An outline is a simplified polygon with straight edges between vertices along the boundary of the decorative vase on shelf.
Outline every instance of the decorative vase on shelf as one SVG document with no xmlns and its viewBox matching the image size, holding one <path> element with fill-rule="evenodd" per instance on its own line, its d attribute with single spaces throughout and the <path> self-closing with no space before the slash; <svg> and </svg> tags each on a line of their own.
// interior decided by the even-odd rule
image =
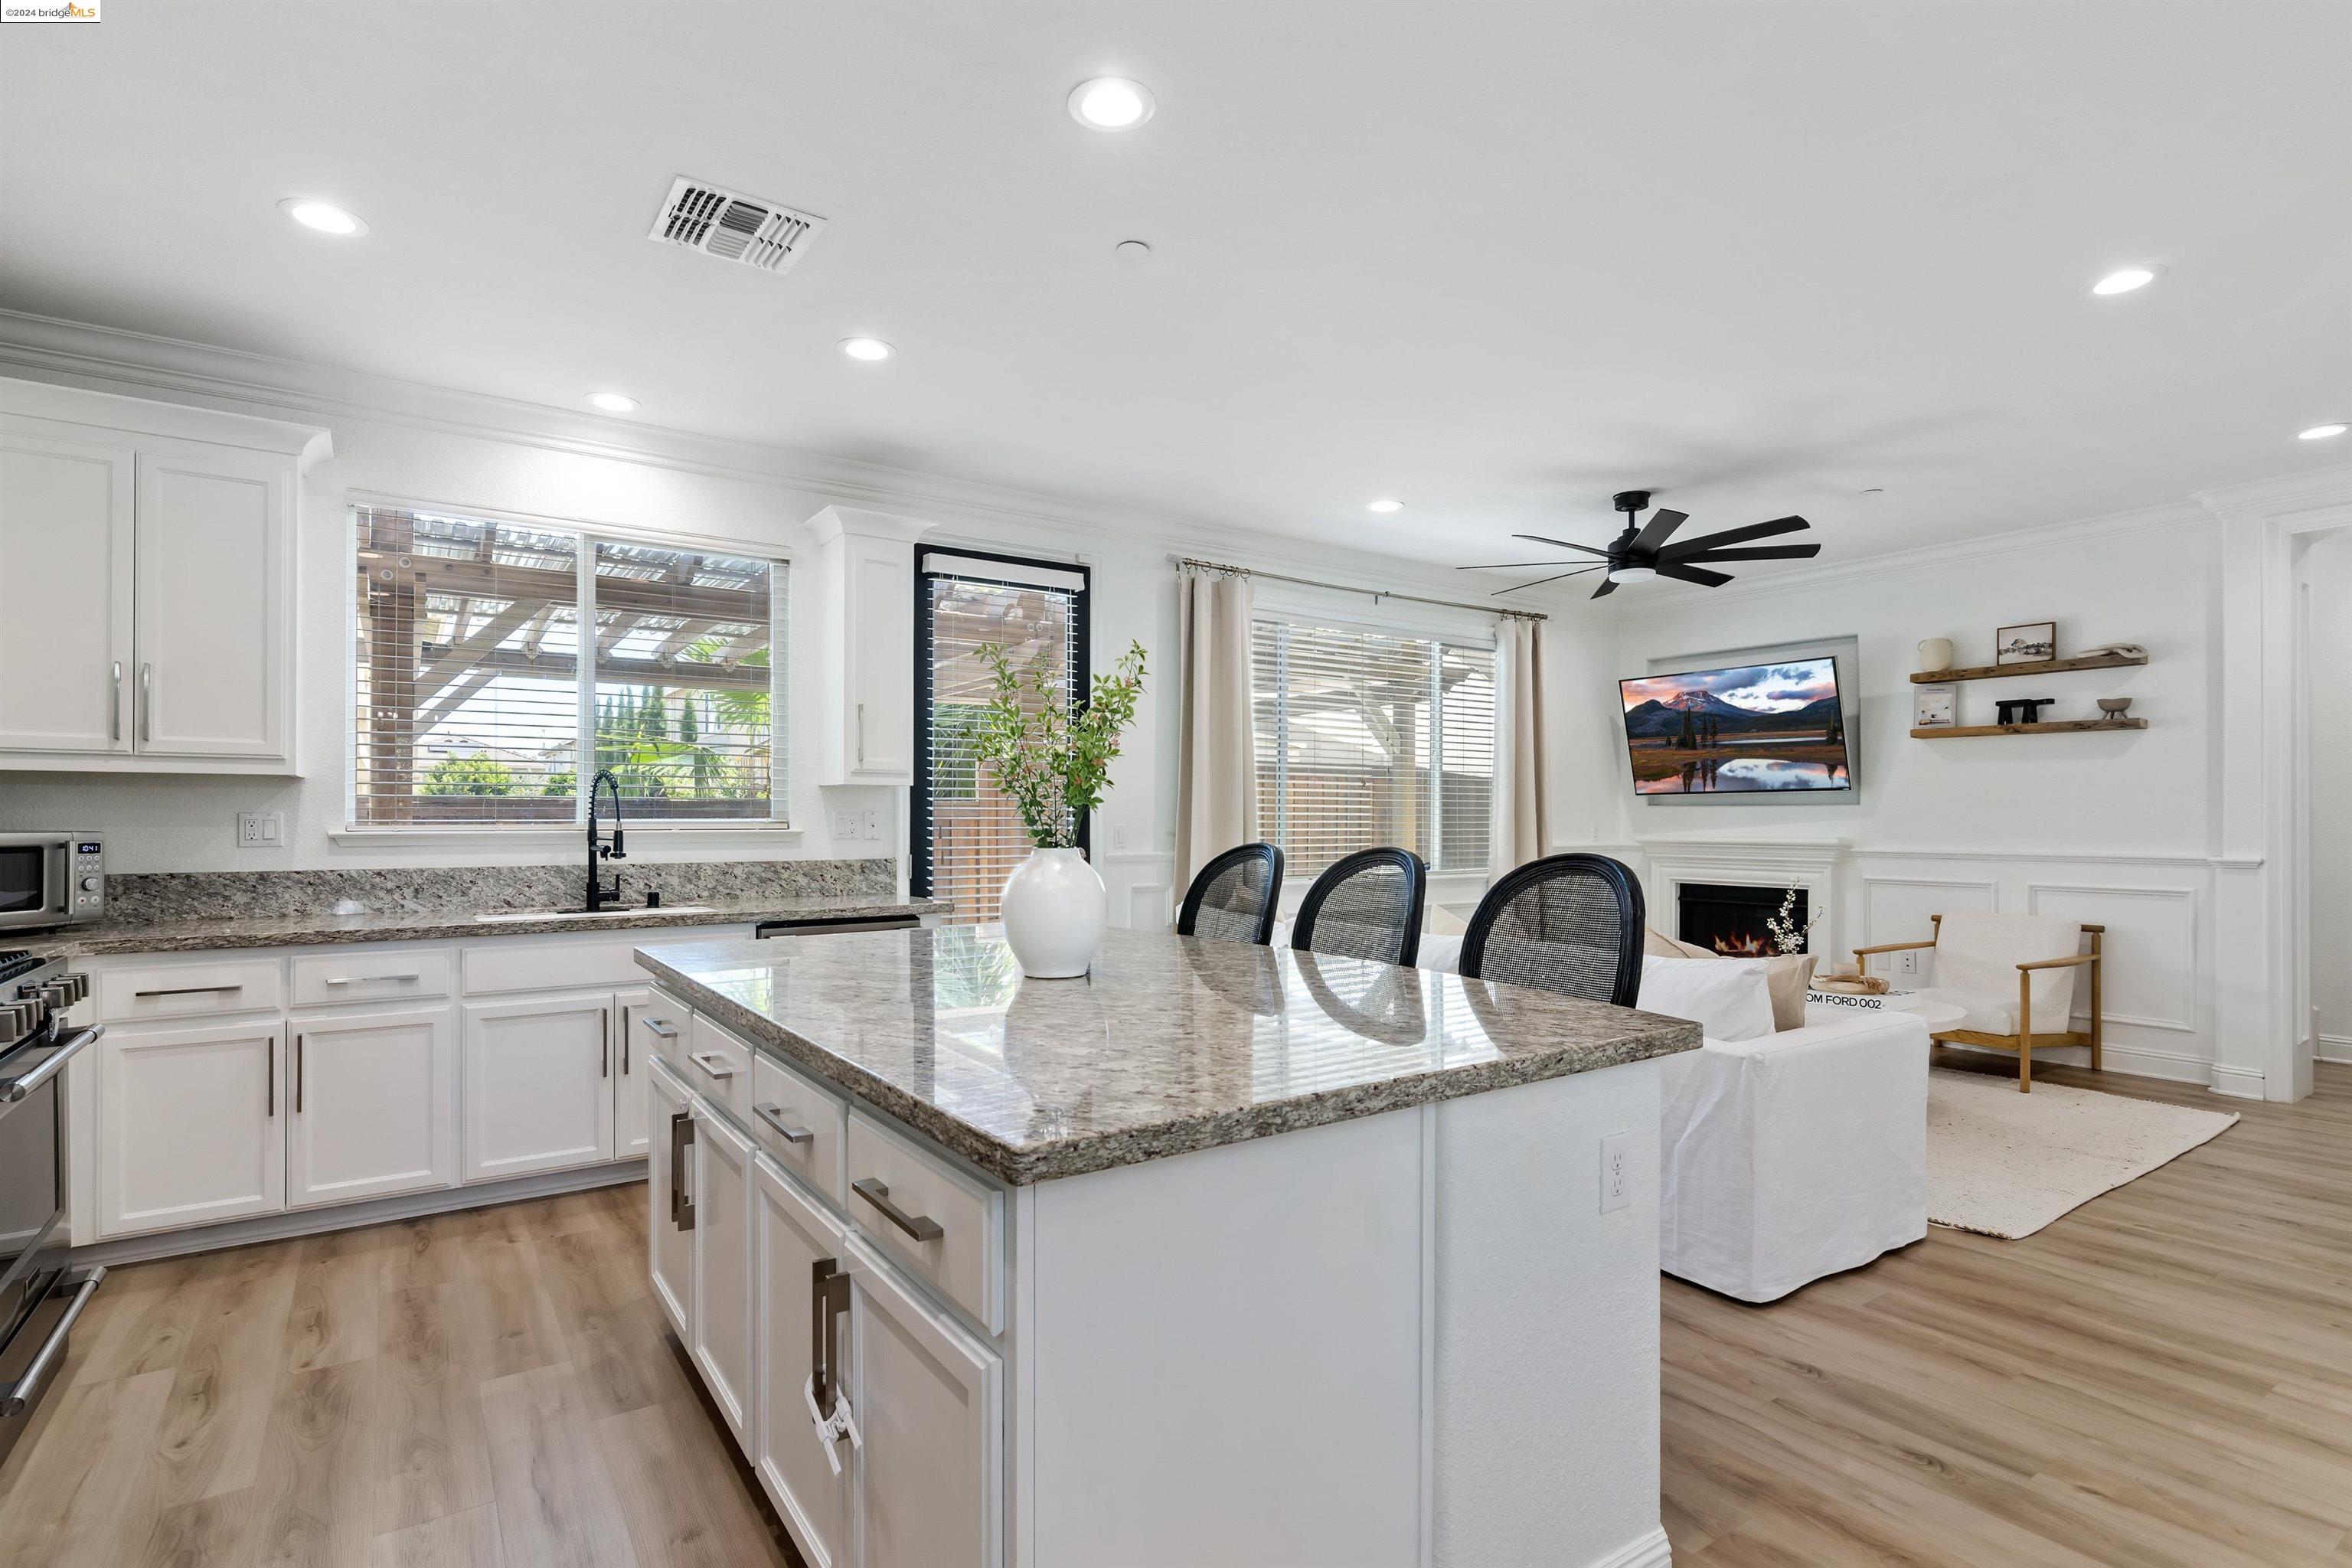
<svg viewBox="0 0 2352 1568">
<path fill-rule="evenodd" d="M 1038 847 L 1008 876 L 1000 896 L 1000 912 L 1007 942 L 1026 976 L 1038 979 L 1074 978 L 1087 974 L 1107 931 L 1108 891 L 1100 876 L 1076 847 Z"/>
<path fill-rule="evenodd" d="M 1922 640 L 1917 646 L 1918 668 L 1921 673 L 1933 673 L 1951 668 L 1954 654 L 1954 646 L 1950 639 L 1938 637 Z"/>
</svg>

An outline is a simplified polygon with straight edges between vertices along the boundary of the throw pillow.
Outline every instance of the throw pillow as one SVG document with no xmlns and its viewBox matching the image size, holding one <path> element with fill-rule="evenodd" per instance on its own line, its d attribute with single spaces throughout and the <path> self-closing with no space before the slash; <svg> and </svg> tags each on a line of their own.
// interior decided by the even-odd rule
<svg viewBox="0 0 2352 1568">
<path fill-rule="evenodd" d="M 1714 958 L 1721 956 L 1707 949 L 1680 941 L 1645 926 L 1644 947 L 1645 956 L 1692 958 Z"/>
<path fill-rule="evenodd" d="M 1697 959 L 1647 956 L 1644 960 L 1637 1007 L 1698 1023 L 1706 1038 L 1729 1043 L 1764 1037 L 1775 1033 L 1775 1017 L 1765 961 L 1713 957 Z"/>
<path fill-rule="evenodd" d="M 1805 1008 L 1807 993 L 1817 961 L 1817 955 L 1805 953 L 1772 957 L 1765 961 L 1776 1033 L 1806 1026 Z"/>
</svg>

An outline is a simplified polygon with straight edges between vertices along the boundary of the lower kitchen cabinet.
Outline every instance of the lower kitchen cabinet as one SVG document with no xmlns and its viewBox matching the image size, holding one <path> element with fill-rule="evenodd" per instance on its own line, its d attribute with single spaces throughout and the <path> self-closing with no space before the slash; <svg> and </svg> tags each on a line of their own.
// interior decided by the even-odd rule
<svg viewBox="0 0 2352 1568">
<path fill-rule="evenodd" d="M 111 1031 L 100 1041 L 98 1227 L 110 1237 L 277 1213 L 286 1205 L 284 1031 L 278 1018 L 264 1021 Z"/>
<path fill-rule="evenodd" d="M 753 1151 L 750 1139 L 708 1110 L 698 1108 L 694 1121 L 691 1341 L 692 1356 L 715 1403 L 740 1447 L 749 1450 L 753 1393 L 752 1359 L 756 1301 L 751 1259 L 751 1201 Z"/>
<path fill-rule="evenodd" d="M 463 1010 L 465 1098 L 463 1158 L 464 1180 L 483 1181 L 610 1161 L 614 1159 L 613 993 L 590 994 L 466 1005 Z"/>
<path fill-rule="evenodd" d="M 442 1005 L 293 1022 L 288 1074 L 287 1203 L 292 1208 L 457 1184 L 457 1081 L 453 1014 Z"/>
<path fill-rule="evenodd" d="M 680 1080 L 658 1059 L 647 1059 L 645 1073 L 655 1146 L 648 1163 L 649 1270 L 653 1293 L 682 1343 L 692 1342 L 693 1215 L 691 1203 L 694 1123 L 693 1097 Z"/>
<path fill-rule="evenodd" d="M 655 996 L 649 987 L 619 991 L 613 996 L 616 1013 L 614 1087 L 614 1158 L 630 1158 L 647 1154 L 650 1145 L 646 1064 L 656 1058 L 656 1035 L 647 1023 Z"/>
<path fill-rule="evenodd" d="M 846 1568 L 849 1467 L 838 1463 L 849 1451 L 842 1442 L 828 1443 L 818 1436 L 809 1393 L 816 1364 L 814 1268 L 842 1258 L 846 1229 L 763 1155 L 755 1160 L 752 1221 L 753 1258 L 760 1307 L 755 1330 L 756 1391 L 751 1458 L 760 1480 L 791 1531 L 808 1568 Z"/>
<path fill-rule="evenodd" d="M 849 1385 L 863 1439 L 857 1447 L 853 1502 L 859 1568 L 994 1568 L 1002 1562 L 1003 1430 L 1003 1361 L 996 1353 L 921 1298 L 881 1256 L 853 1237 L 843 1258 L 851 1279 Z"/>
</svg>

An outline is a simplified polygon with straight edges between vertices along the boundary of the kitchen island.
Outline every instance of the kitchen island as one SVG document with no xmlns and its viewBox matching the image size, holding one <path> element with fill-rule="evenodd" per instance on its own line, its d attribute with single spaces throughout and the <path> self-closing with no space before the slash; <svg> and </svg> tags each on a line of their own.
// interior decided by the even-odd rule
<svg viewBox="0 0 2352 1568">
<path fill-rule="evenodd" d="M 1658 1517 L 1657 1058 L 1699 1046 L 1692 1024 L 1534 991 L 1359 961 L 1115 930 L 1086 980 L 1025 981 L 1002 943 L 970 928 L 646 947 L 664 1043 L 654 1074 L 653 1276 L 660 1298 L 719 1411 L 812 1563 L 885 1568 L 1185 1564 L 1663 1564 Z"/>
</svg>

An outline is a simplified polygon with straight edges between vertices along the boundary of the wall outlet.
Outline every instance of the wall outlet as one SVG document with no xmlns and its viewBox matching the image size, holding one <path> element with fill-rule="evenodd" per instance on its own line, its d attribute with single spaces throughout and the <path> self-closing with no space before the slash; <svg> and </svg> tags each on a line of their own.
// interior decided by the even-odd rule
<svg viewBox="0 0 2352 1568">
<path fill-rule="evenodd" d="M 237 814 L 237 844 L 240 848 L 271 848 L 282 847 L 286 841 L 283 812 L 241 812 Z"/>
<path fill-rule="evenodd" d="M 1601 1185 L 1600 1212 L 1606 1213 L 1625 1208 L 1630 1205 L 1631 1172 L 1629 1166 L 1630 1132 L 1622 1132 L 1602 1139 L 1601 1145 Z"/>
<path fill-rule="evenodd" d="M 832 815 L 832 836 L 838 840 L 851 840 L 859 837 L 859 816 L 856 811 L 845 809 L 835 811 Z"/>
<path fill-rule="evenodd" d="M 868 808 L 863 814 L 863 837 L 868 840 L 879 840 L 882 837 L 882 812 L 877 808 Z"/>
<path fill-rule="evenodd" d="M 1896 954 L 1899 973 L 1906 975 L 1916 976 L 1919 973 L 1918 963 L 1920 952 L 1915 949 Z"/>
</svg>

